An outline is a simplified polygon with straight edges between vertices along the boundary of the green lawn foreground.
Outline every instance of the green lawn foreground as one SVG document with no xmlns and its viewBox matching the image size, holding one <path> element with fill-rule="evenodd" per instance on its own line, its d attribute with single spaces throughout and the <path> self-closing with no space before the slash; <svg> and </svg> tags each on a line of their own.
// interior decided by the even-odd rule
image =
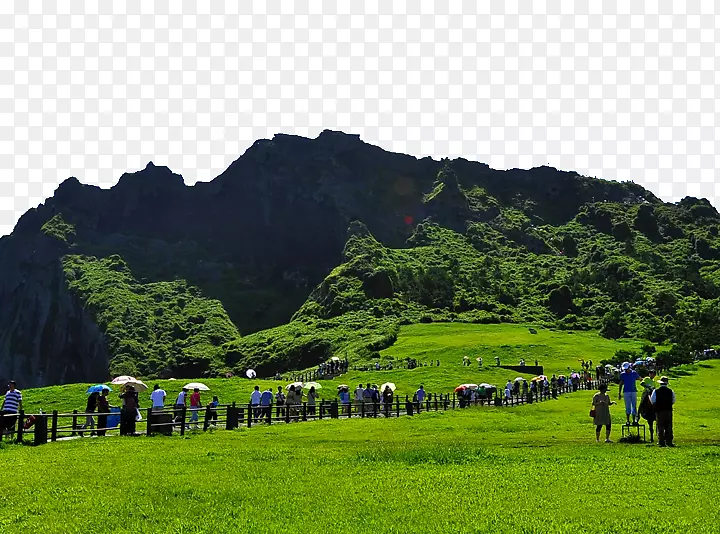
<svg viewBox="0 0 720 534">
<path fill-rule="evenodd" d="M 0 532 L 84 533 L 89 532 L 217 533 L 246 532 L 356 532 L 401 533 L 412 532 L 473 533 L 512 532 L 717 532 L 720 491 L 717 480 L 720 473 L 720 410 L 720 362 L 714 361 L 676 370 L 671 385 L 677 391 L 676 430 L 678 448 L 665 450 L 650 445 L 594 444 L 594 430 L 587 414 L 592 393 L 583 391 L 552 401 L 509 409 L 475 408 L 393 419 L 333 420 L 187 435 L 184 439 L 177 437 L 82 439 L 35 448 L 3 445 L 0 456 L 13 490 L 0 493 Z M 618 440 L 623 408 L 613 406 L 613 439 Z M 609 392 L 616 398 L 617 386 Z"/>
</svg>

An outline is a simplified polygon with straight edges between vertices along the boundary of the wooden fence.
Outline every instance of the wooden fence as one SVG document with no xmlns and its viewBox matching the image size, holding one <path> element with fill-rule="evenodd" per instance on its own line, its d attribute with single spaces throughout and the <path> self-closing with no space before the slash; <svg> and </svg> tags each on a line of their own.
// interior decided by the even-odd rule
<svg viewBox="0 0 720 534">
<path fill-rule="evenodd" d="M 147 435 L 179 433 L 182 437 L 189 429 L 206 431 L 219 428 L 231 430 L 241 427 L 250 428 L 254 425 L 301 422 L 314 420 L 413 416 L 418 413 L 473 407 L 510 407 L 549 400 L 574 391 L 596 389 L 602 383 L 609 383 L 608 377 L 597 380 L 581 381 L 577 386 L 566 384 L 560 387 L 530 391 L 525 395 L 512 395 L 506 399 L 503 390 L 497 390 L 485 397 L 469 402 L 456 394 L 427 394 L 421 403 L 415 398 L 396 396 L 391 403 L 359 401 L 341 402 L 337 400 L 321 400 L 314 404 L 306 402 L 295 405 L 270 405 L 266 406 L 234 403 L 219 405 L 214 408 L 208 406 L 195 410 L 186 406 L 158 409 L 147 408 L 141 411 L 142 421 L 136 421 L 134 417 L 125 421 L 121 420 L 119 426 L 108 426 L 105 422 L 107 418 L 121 416 L 118 412 L 104 413 L 60 413 L 56 411 L 49 413 L 27 414 L 22 411 L 18 414 L 16 428 L 7 433 L 8 438 L 14 438 L 16 442 L 35 445 L 89 435 L 143 434 Z M 5 428 L 5 420 L 17 417 L 0 414 L 0 428 Z M 91 418 L 94 426 L 84 426 Z M 26 428 L 28 420 L 34 421 L 30 428 Z"/>
</svg>

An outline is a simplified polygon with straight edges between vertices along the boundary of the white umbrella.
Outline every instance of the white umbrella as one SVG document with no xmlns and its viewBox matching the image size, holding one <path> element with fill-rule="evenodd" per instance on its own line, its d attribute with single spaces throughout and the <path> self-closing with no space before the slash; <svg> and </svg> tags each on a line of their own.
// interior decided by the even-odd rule
<svg viewBox="0 0 720 534">
<path fill-rule="evenodd" d="M 329 359 L 332 361 L 340 361 L 340 358 L 336 356 L 334 356 Z"/>
<path fill-rule="evenodd" d="M 488 383 L 483 383 L 479 385 L 479 387 L 488 388 L 493 388 L 497 386 L 493 385 L 492 385 Z"/>
<path fill-rule="evenodd" d="M 316 389 L 322 389 L 322 385 L 316 382 L 312 381 L 303 384 L 303 388 L 305 389 L 309 389 L 313 387 Z"/>
<path fill-rule="evenodd" d="M 197 382 L 193 382 L 187 384 L 182 388 L 190 390 L 198 389 L 201 391 L 209 391 L 210 389 L 209 387 L 201 383 Z"/>
<path fill-rule="evenodd" d="M 248 369 L 246 372 L 246 376 L 251 379 L 252 379 L 256 378 L 257 374 L 254 369 Z"/>
<path fill-rule="evenodd" d="M 389 383 L 389 382 L 381 385 L 379 391 L 384 391 L 386 387 L 389 387 L 391 391 L 395 391 L 396 389 L 396 387 L 394 383 Z"/>
<path fill-rule="evenodd" d="M 285 389 L 289 390 L 291 386 L 295 386 L 296 389 L 300 388 L 300 390 L 303 386 L 303 383 L 301 382 L 294 382 L 292 383 L 287 385 Z"/>
<path fill-rule="evenodd" d="M 518 377 L 513 381 L 517 382 L 521 382 L 525 380 L 523 377 Z"/>
<path fill-rule="evenodd" d="M 138 380 L 137 379 L 131 376 L 126 375 L 122 375 L 117 377 L 112 380 L 111 384 L 122 385 L 128 382 L 135 382 Z"/>
<path fill-rule="evenodd" d="M 143 383 L 143 382 L 139 380 L 136 380 L 132 381 L 128 381 L 123 384 L 123 386 L 132 386 L 136 392 L 142 392 L 148 390 L 148 386 Z"/>
<path fill-rule="evenodd" d="M 469 389 L 477 389 L 479 385 L 475 384 L 467 383 L 468 384 L 463 384 L 460 386 L 458 387 L 463 387 Z"/>
<path fill-rule="evenodd" d="M 346 388 L 349 389 L 349 386 L 345 384 L 340 384 L 342 385 L 338 385 L 337 388 L 340 389 Z"/>
</svg>

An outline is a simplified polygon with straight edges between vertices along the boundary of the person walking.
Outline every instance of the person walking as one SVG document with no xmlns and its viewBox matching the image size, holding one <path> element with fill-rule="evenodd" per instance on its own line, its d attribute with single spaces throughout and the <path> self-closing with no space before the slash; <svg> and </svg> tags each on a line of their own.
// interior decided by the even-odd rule
<svg viewBox="0 0 720 534">
<path fill-rule="evenodd" d="M 270 423 L 271 413 L 272 408 L 273 394 L 271 388 L 267 387 L 265 391 L 261 394 L 260 405 L 261 403 L 262 417 Z"/>
<path fill-rule="evenodd" d="M 197 431 L 198 428 L 199 416 L 199 410 L 202 408 L 200 392 L 199 388 L 194 388 L 193 392 L 190 398 L 190 406 L 191 414 L 190 423 L 194 423 L 194 427 Z"/>
<path fill-rule="evenodd" d="M 673 418 L 673 407 L 676 401 L 675 393 L 668 385 L 669 380 L 667 376 L 662 376 L 659 382 L 659 387 L 652 392 L 650 399 L 655 408 L 656 419 L 657 423 L 658 446 L 663 447 L 674 447 Z"/>
<path fill-rule="evenodd" d="M 286 401 L 286 396 L 283 391 L 282 386 L 278 386 L 278 390 L 275 395 L 276 411 L 276 418 L 284 417 L 284 412 L 285 408 L 284 408 Z"/>
<path fill-rule="evenodd" d="M 11 380 L 8 384 L 8 389 L 3 402 L 0 420 L 0 439 L 1 441 L 3 432 L 7 429 L 13 429 L 19 413 L 22 409 L 22 404 L 23 400 L 21 391 L 16 388 L 16 382 Z"/>
<path fill-rule="evenodd" d="M 218 419 L 217 409 L 219 405 L 219 400 L 218 396 L 213 396 L 212 400 L 208 406 L 210 408 L 209 411 L 210 424 L 214 427 L 216 426 Z"/>
<path fill-rule="evenodd" d="M 415 394 L 415 398 L 417 402 L 417 412 L 419 413 L 422 405 L 425 398 L 426 393 L 423 385 L 420 385 L 418 389 Z"/>
<path fill-rule="evenodd" d="M 623 371 L 619 376 L 620 380 L 618 398 L 619 399 L 624 397 L 627 425 L 631 423 L 630 418 L 632 414 L 634 426 L 638 424 L 637 404 L 637 387 L 636 382 L 640 380 L 639 374 L 634 370 L 628 362 L 622 364 Z"/>
<path fill-rule="evenodd" d="M 92 415 L 95 411 L 97 406 L 97 402 L 99 394 L 98 392 L 94 392 L 89 395 L 86 405 L 86 418 L 85 422 L 81 427 L 82 429 L 91 428 L 91 436 L 95 435 L 94 429 L 95 427 L 95 421 L 93 415 Z M 80 437 L 85 433 L 80 432 Z"/>
<path fill-rule="evenodd" d="M 136 430 L 136 419 L 139 408 L 138 395 L 133 386 L 131 385 L 125 385 L 125 391 L 119 396 L 122 400 L 122 404 L 120 420 L 120 435 L 134 435 Z"/>
<path fill-rule="evenodd" d="M 253 415 L 254 422 L 257 423 L 259 417 L 261 412 L 260 404 L 261 400 L 261 393 L 259 390 L 259 386 L 255 386 L 253 391 L 251 394 L 250 402 Z"/>
<path fill-rule="evenodd" d="M 643 391 L 638 409 L 641 416 L 647 421 L 650 434 L 650 443 L 654 443 L 654 424 L 656 420 L 655 408 L 650 399 L 651 394 L 654 390 L 654 383 L 648 376 L 640 383 L 643 387 Z"/>
<path fill-rule="evenodd" d="M 152 403 L 152 412 L 161 412 L 164 408 L 164 404 L 166 396 L 166 392 L 156 383 L 150 396 Z"/>
<path fill-rule="evenodd" d="M 308 406 L 308 414 L 314 416 L 316 413 L 316 403 L 318 395 L 314 386 L 311 386 L 310 390 L 309 390 L 307 398 Z"/>
<path fill-rule="evenodd" d="M 600 435 L 602 427 L 605 426 L 605 443 L 613 443 L 610 439 L 611 427 L 611 423 L 610 406 L 616 404 L 607 394 L 607 385 L 602 383 L 599 387 L 599 392 L 594 395 L 592 399 L 592 405 L 595 412 L 593 420 L 596 427 L 596 442 L 600 444 Z"/>
<path fill-rule="evenodd" d="M 97 436 L 106 436 L 107 419 L 110 408 L 108 397 L 109 390 L 103 388 L 103 390 L 97 399 L 97 409 L 98 413 L 97 424 Z"/>
<path fill-rule="evenodd" d="M 187 394 L 188 390 L 187 388 L 183 388 L 177 397 L 174 406 L 175 423 L 181 423 L 183 410 L 185 409 L 187 402 Z"/>
</svg>

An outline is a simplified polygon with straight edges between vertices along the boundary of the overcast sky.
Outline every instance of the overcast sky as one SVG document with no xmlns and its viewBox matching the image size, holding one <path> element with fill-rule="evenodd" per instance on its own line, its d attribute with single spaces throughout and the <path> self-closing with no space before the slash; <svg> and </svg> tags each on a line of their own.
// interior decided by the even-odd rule
<svg viewBox="0 0 720 534">
<path fill-rule="evenodd" d="M 1 1 L 0 12 L 0 234 L 8 234 L 21 214 L 45 200 L 66 177 L 75 176 L 82 182 L 110 188 L 123 172 L 140 170 L 151 160 L 183 175 L 187 184 L 213 179 L 256 140 L 280 132 L 315 137 L 325 128 L 359 134 L 364 141 L 419 157 L 465 157 L 499 169 L 548 165 L 606 179 L 634 180 L 668 202 L 687 195 L 704 196 L 719 206 L 720 182 L 715 177 L 719 120 L 716 107 L 720 68 L 716 54 L 720 24 L 714 2 L 451 1 L 256 1 L 196 2 L 192 1 Z"/>
</svg>

